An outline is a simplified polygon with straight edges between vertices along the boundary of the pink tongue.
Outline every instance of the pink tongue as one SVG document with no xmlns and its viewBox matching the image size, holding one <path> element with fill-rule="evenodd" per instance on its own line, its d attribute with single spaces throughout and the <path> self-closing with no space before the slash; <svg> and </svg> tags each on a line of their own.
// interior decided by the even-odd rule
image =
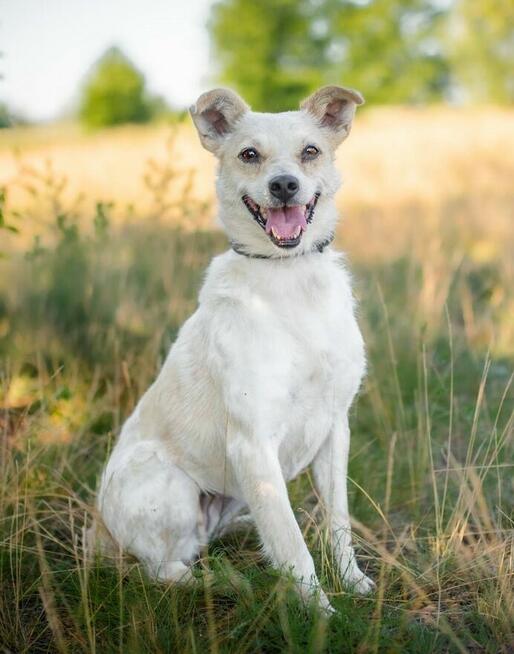
<svg viewBox="0 0 514 654">
<path fill-rule="evenodd" d="M 284 239 L 292 238 L 299 225 L 304 229 L 307 227 L 305 212 L 305 206 L 293 206 L 291 207 L 283 207 L 278 209 L 272 208 L 267 209 L 266 233 L 270 235 L 272 227 L 279 238 Z"/>
</svg>

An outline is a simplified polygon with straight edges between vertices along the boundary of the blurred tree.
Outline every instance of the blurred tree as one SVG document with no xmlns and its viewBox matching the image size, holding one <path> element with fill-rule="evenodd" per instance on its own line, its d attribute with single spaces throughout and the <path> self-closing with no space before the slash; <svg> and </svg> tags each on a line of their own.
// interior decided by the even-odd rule
<svg viewBox="0 0 514 654">
<path fill-rule="evenodd" d="M 441 24 L 445 17 L 441 2 L 437 3 L 432 0 L 331 0 L 333 39 L 331 45 L 335 52 L 332 74 L 336 72 L 344 82 L 359 89 L 372 103 L 423 103 L 442 99 L 447 93 L 450 82 L 449 67 L 445 57 L 439 36 Z"/>
<path fill-rule="evenodd" d="M 318 11 L 304 0 L 262 0 L 255 2 L 244 0 L 222 0 L 214 5 L 209 26 L 214 47 L 221 69 L 222 82 L 234 85 L 256 110 L 282 110 L 291 108 L 314 87 L 320 83 L 323 77 L 321 73 L 326 57 L 327 36 L 312 30 L 311 22 Z"/>
<path fill-rule="evenodd" d="M 448 67 L 442 53 L 438 36 L 440 19 L 445 15 L 441 4 L 428 0 L 259 0 L 219 0 L 213 7 L 209 24 L 214 50 L 219 62 L 221 80 L 236 87 L 255 109 L 281 110 L 295 106 L 299 100 L 321 83 L 341 83 L 359 88 L 368 100 L 381 103 L 420 102 L 441 98 L 448 88 L 449 80 Z"/>
<path fill-rule="evenodd" d="M 0 129 L 7 128 L 24 125 L 28 124 L 28 120 L 22 115 L 14 111 L 4 102 L 0 100 Z"/>
<path fill-rule="evenodd" d="M 152 112 L 151 100 L 146 96 L 144 76 L 137 69 L 127 56 L 116 47 L 112 47 L 106 51 L 94 66 L 84 86 L 79 109 L 79 117 L 84 124 L 90 127 L 101 127 L 131 122 L 136 123 L 146 122 L 151 118 Z"/>
<path fill-rule="evenodd" d="M 13 120 L 10 112 L 7 105 L 3 102 L 0 102 L 0 128 L 7 128 L 13 126 Z"/>
<path fill-rule="evenodd" d="M 506 0 L 457 0 L 450 15 L 448 27 L 448 47 L 458 89 L 470 100 L 485 102 L 514 103 L 514 2 Z"/>
</svg>

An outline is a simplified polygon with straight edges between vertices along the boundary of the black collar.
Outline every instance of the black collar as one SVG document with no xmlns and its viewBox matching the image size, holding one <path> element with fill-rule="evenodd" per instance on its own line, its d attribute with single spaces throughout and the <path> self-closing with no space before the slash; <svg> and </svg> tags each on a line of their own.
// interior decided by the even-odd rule
<svg viewBox="0 0 514 654">
<path fill-rule="evenodd" d="M 328 238 L 321 242 L 315 243 L 311 249 L 294 255 L 291 257 L 286 257 L 271 255 L 266 255 L 250 253 L 244 251 L 241 244 L 231 241 L 231 248 L 238 254 L 249 258 L 262 259 L 286 259 L 302 256 L 306 254 L 317 253 L 315 252 L 322 253 L 327 246 L 334 240 L 334 234 L 331 234 Z"/>
</svg>

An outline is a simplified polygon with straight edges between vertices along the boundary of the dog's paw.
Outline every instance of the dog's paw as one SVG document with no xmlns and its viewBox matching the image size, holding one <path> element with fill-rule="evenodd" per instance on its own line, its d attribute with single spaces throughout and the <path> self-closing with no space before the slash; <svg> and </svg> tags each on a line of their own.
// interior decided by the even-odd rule
<svg viewBox="0 0 514 654">
<path fill-rule="evenodd" d="M 197 581 L 190 567 L 179 561 L 173 561 L 160 566 L 152 575 L 157 582 L 167 584 L 171 583 L 185 585 L 195 584 Z"/>
<path fill-rule="evenodd" d="M 316 602 L 318 607 L 322 613 L 329 617 L 337 612 L 336 611 L 323 591 L 320 591 L 316 598 Z"/>
<path fill-rule="evenodd" d="M 374 581 L 366 575 L 362 574 L 361 579 L 357 580 L 353 587 L 356 593 L 363 595 L 370 594 L 376 590 L 376 585 Z"/>
<path fill-rule="evenodd" d="M 376 585 L 374 581 L 359 570 L 359 568 L 350 575 L 345 575 L 343 579 L 344 584 L 352 591 L 360 595 L 367 595 L 371 593 L 376 589 Z"/>
<path fill-rule="evenodd" d="M 298 585 L 298 590 L 301 598 L 305 606 L 314 606 L 322 613 L 328 617 L 334 613 L 335 611 L 324 591 L 323 591 L 317 580 L 309 585 L 304 584 L 300 581 Z"/>
</svg>

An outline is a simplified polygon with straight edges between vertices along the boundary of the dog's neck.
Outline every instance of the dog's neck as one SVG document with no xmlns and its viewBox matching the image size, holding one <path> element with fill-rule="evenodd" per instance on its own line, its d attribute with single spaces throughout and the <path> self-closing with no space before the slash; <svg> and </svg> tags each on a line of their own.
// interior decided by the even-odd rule
<svg viewBox="0 0 514 654">
<path fill-rule="evenodd" d="M 244 250 L 242 245 L 232 240 L 230 244 L 232 249 L 238 254 L 249 258 L 262 259 L 271 259 L 275 260 L 292 258 L 314 253 L 322 253 L 327 246 L 334 240 L 334 234 L 331 234 L 328 238 L 321 242 L 314 243 L 310 250 L 305 250 L 295 254 L 284 257 L 279 254 L 277 255 L 266 255 L 248 252 Z"/>
</svg>

